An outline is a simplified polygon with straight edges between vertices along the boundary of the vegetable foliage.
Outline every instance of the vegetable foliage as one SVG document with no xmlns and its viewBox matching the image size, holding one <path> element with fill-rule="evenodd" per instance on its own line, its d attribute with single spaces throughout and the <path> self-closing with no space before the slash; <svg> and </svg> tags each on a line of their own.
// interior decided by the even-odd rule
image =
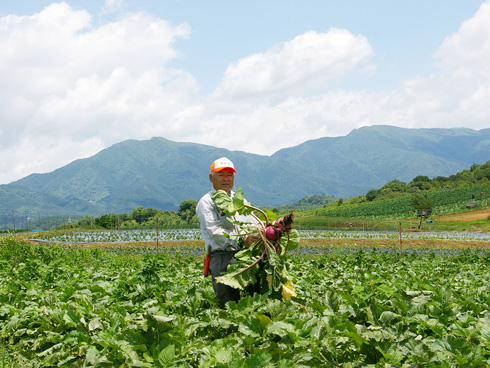
<svg viewBox="0 0 490 368">
<path fill-rule="evenodd" d="M 368 251 L 339 248 L 317 257 L 297 256 L 291 252 L 291 273 L 298 295 L 287 302 L 256 295 L 242 298 L 239 303 L 229 302 L 224 310 L 218 308 L 209 278 L 202 277 L 202 255 L 184 256 L 178 251 L 171 255 L 140 254 L 123 250 L 36 245 L 4 238 L 0 244 L 0 367 L 18 367 L 22 357 L 37 367 L 313 367 L 486 367 L 490 365 L 490 256 L 488 252 L 463 250 L 457 255 L 443 255 L 428 251 L 423 254 Z"/>
<path fill-rule="evenodd" d="M 292 281 L 288 273 L 289 260 L 287 256 L 288 250 L 296 249 L 299 244 L 299 233 L 292 228 L 293 218 L 292 214 L 275 222 L 275 214 L 269 211 L 265 211 L 246 203 L 243 193 L 239 187 L 232 199 L 224 190 L 217 190 L 212 198 L 218 206 L 227 216 L 229 221 L 239 226 L 241 235 L 246 234 L 259 234 L 258 240 L 249 247 L 241 250 L 235 255 L 235 261 L 228 266 L 227 273 L 216 278 L 217 282 L 242 290 L 252 286 L 262 294 L 267 294 L 272 297 L 287 300 L 296 295 Z M 232 216 L 237 214 L 254 216 L 257 221 L 257 225 L 252 226 L 248 223 L 244 223 L 234 220 Z M 269 226 L 275 240 L 271 240 L 265 233 Z"/>
</svg>

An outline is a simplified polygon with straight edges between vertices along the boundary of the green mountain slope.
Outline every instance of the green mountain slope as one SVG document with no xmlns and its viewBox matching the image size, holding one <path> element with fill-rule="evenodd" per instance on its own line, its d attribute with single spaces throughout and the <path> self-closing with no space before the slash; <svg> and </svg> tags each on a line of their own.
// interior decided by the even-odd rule
<svg viewBox="0 0 490 368">
<path fill-rule="evenodd" d="M 425 175 L 430 177 L 450 175 L 469 167 L 474 163 L 483 163 L 490 159 L 490 129 L 477 131 L 468 129 L 407 129 L 388 126 L 375 126 L 361 128 L 353 131 L 345 137 L 329 138 L 322 138 L 304 143 L 295 147 L 278 151 L 273 157 L 279 157 L 294 163 L 301 163 L 316 173 L 328 173 L 331 180 L 336 180 L 344 183 L 344 188 L 338 188 L 335 193 L 324 191 L 341 197 L 350 197 L 357 188 L 359 193 L 364 193 L 370 189 L 379 187 L 391 180 L 409 181 L 419 175 Z"/>
<path fill-rule="evenodd" d="M 75 161 L 50 173 L 34 174 L 10 184 L 0 186 L 0 213 L 8 214 L 12 209 L 18 212 L 48 211 L 55 213 L 86 214 L 99 215 L 112 212 L 118 213 L 129 212 L 139 205 L 167 210 L 176 210 L 181 202 L 187 199 L 198 199 L 211 188 L 208 178 L 210 162 L 221 156 L 226 156 L 234 162 L 238 171 L 234 186 L 242 188 L 251 203 L 269 208 L 295 202 L 307 196 L 322 193 L 336 197 L 346 198 L 365 193 L 370 189 L 377 188 L 394 179 L 409 181 L 420 174 L 431 177 L 451 175 L 469 167 L 475 163 L 481 164 L 490 159 L 490 129 L 477 131 L 468 129 L 406 129 L 387 126 L 373 126 L 358 129 L 343 137 L 325 138 L 309 141 L 297 146 L 281 150 L 269 157 L 198 144 L 175 142 L 162 138 L 155 138 L 144 141 L 129 140 L 114 145 L 89 158 Z"/>
</svg>

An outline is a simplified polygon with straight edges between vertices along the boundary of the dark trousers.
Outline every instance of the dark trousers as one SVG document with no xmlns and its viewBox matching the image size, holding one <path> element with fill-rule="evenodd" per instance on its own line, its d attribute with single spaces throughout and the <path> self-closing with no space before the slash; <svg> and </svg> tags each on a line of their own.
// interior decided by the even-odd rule
<svg viewBox="0 0 490 368">
<path fill-rule="evenodd" d="M 211 254 L 211 257 L 209 267 L 212 277 L 213 287 L 216 296 L 219 300 L 220 307 L 223 308 L 227 302 L 231 300 L 237 302 L 240 300 L 241 295 L 240 290 L 231 287 L 227 285 L 216 282 L 215 277 L 219 276 L 227 270 L 227 266 L 234 260 L 234 256 L 238 251 L 224 251 Z M 260 279 L 256 284 L 250 285 L 245 289 L 245 293 L 251 296 L 256 293 L 261 294 Z"/>
<path fill-rule="evenodd" d="M 227 285 L 216 282 L 215 278 L 221 275 L 222 272 L 226 271 L 227 267 L 234 259 L 235 251 L 224 251 L 212 254 L 209 265 L 209 269 L 211 273 L 212 277 L 213 287 L 216 296 L 219 300 L 220 307 L 223 308 L 228 301 L 232 300 L 238 302 L 240 298 L 240 290 L 231 287 Z"/>
</svg>

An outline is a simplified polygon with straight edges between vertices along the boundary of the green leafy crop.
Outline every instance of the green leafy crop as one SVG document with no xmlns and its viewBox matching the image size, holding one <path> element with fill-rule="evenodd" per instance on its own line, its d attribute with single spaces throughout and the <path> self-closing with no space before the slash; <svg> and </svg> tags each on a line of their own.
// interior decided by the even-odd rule
<svg viewBox="0 0 490 368">
<path fill-rule="evenodd" d="M 217 308 L 218 302 L 210 286 L 211 280 L 202 276 L 202 244 L 193 246 L 194 254 L 184 252 L 184 245 L 166 247 L 167 254 L 153 254 L 148 246 L 143 253 L 124 247 L 87 248 L 76 246 L 36 245 L 6 237 L 0 239 L 0 368 L 35 367 L 173 367 L 194 368 L 217 367 L 262 367 L 266 368 L 307 367 L 490 367 L 490 251 L 465 249 L 448 255 L 428 245 L 426 252 L 398 253 L 397 249 L 344 247 L 341 242 L 333 249 L 318 247 L 322 252 L 316 255 L 308 254 L 303 244 L 290 254 L 289 272 L 293 277 L 298 296 L 287 302 L 257 294 L 227 304 L 225 309 Z"/>
<path fill-rule="evenodd" d="M 228 216 L 228 220 L 241 228 L 240 234 L 258 234 L 257 239 L 250 247 L 240 250 L 235 256 L 236 260 L 228 266 L 227 273 L 217 278 L 217 282 L 222 283 L 241 290 L 251 287 L 263 294 L 267 294 L 274 298 L 288 300 L 297 295 L 288 272 L 289 265 L 288 250 L 296 249 L 299 244 L 299 234 L 293 227 L 293 213 L 276 221 L 275 214 L 267 210 L 262 210 L 247 203 L 240 187 L 232 198 L 223 190 L 216 191 L 213 198 L 218 207 Z M 231 217 L 237 214 L 253 216 L 256 220 L 255 226 L 237 221 Z"/>
</svg>

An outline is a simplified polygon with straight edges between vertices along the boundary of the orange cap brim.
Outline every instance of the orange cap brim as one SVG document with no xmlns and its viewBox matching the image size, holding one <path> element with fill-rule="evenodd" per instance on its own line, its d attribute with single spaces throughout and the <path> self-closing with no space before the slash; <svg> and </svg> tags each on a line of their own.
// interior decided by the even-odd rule
<svg viewBox="0 0 490 368">
<path fill-rule="evenodd" d="M 214 163 L 211 168 L 211 172 L 231 172 L 236 173 L 236 170 L 234 168 L 228 167 L 224 167 L 216 169 L 214 167 Z"/>
</svg>

